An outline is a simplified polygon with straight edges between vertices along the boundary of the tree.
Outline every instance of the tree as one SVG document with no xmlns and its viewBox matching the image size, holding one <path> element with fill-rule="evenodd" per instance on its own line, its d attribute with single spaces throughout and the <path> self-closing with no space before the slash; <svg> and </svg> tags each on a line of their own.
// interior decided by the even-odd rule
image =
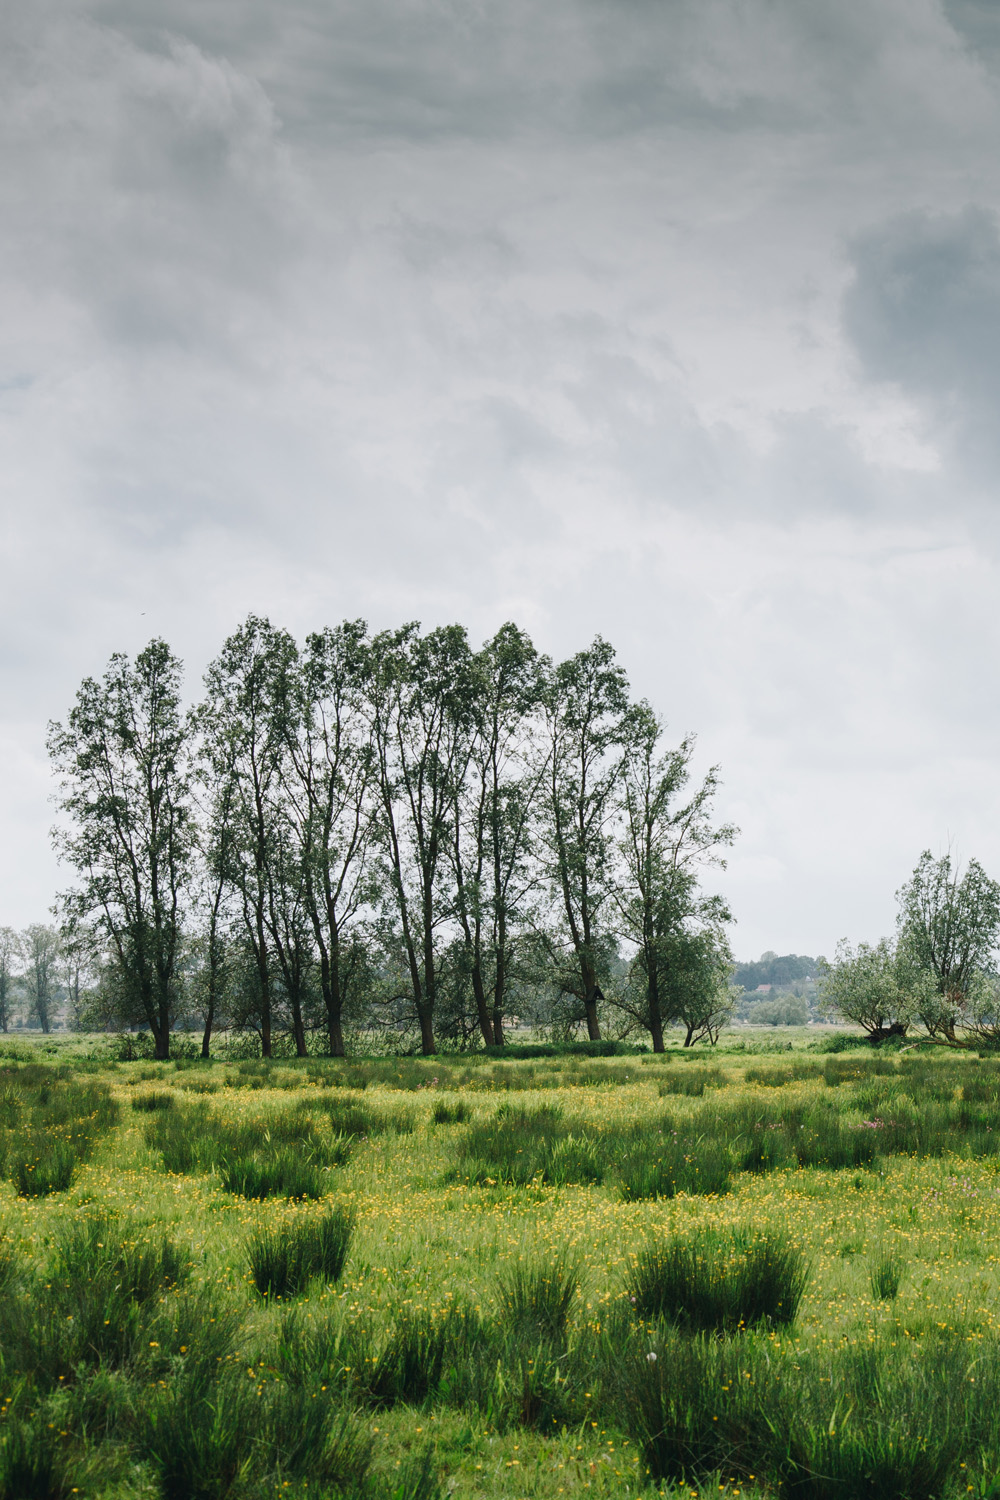
<svg viewBox="0 0 1000 1500">
<path fill-rule="evenodd" d="M 665 934 L 658 943 L 658 958 L 661 967 L 660 1003 L 669 1022 L 685 1029 L 684 1046 L 689 1047 L 704 1039 L 715 1045 L 722 1029 L 729 1024 L 735 1009 L 735 1001 L 728 982 L 732 968 L 732 960 L 724 937 L 710 927 L 694 931 L 677 929 Z"/>
<path fill-rule="evenodd" d="M 6 1033 L 10 1024 L 14 982 L 17 976 L 17 964 L 20 954 L 20 943 L 17 933 L 9 927 L 0 927 L 0 1029 Z"/>
<path fill-rule="evenodd" d="M 445 883 L 456 794 L 467 764 L 474 678 L 467 634 L 462 626 L 443 627 L 421 636 L 415 623 L 394 632 L 383 632 L 372 643 L 369 700 L 379 799 L 378 833 L 383 857 L 383 869 L 398 922 L 413 1007 L 425 1055 L 435 1052 L 434 1011 L 438 992 L 443 928 L 454 907 L 454 893 Z"/>
<path fill-rule="evenodd" d="M 897 892 L 899 944 L 909 964 L 933 977 L 933 986 L 924 986 L 921 1017 L 931 1035 L 940 1035 L 952 1042 L 968 1008 L 970 995 L 980 975 L 993 973 L 993 955 L 1000 937 L 1000 884 L 988 877 L 977 861 L 971 859 L 961 878 L 947 855 L 935 861 L 930 851 L 923 851 L 909 881 Z"/>
<path fill-rule="evenodd" d="M 475 655 L 471 731 L 465 777 L 456 781 L 452 828 L 457 917 L 461 928 L 465 966 L 473 994 L 480 1033 L 486 1045 L 502 1045 L 509 981 L 525 899 L 535 879 L 530 859 L 536 798 L 546 773 L 546 761 L 535 752 L 531 730 L 542 701 L 543 668 L 528 636 L 509 622 Z"/>
<path fill-rule="evenodd" d="M 21 954 L 24 965 L 24 980 L 28 1001 L 28 1017 L 36 1021 L 45 1035 L 51 1030 L 58 986 L 58 966 L 61 956 L 60 938 L 56 929 L 42 924 L 32 924 L 21 934 Z"/>
<path fill-rule="evenodd" d="M 289 721 L 295 701 L 291 679 L 297 664 L 297 649 L 289 633 L 273 628 L 268 620 L 252 615 L 227 641 L 205 675 L 206 697 L 196 713 L 206 777 L 219 790 L 212 814 L 209 859 L 216 871 L 237 894 L 244 932 L 254 964 L 254 984 L 247 994 L 259 1033 L 264 1057 L 271 1057 L 275 1014 L 275 947 L 272 930 L 283 894 L 277 887 L 285 878 L 279 834 L 282 792 L 282 770 L 291 731 Z"/>
<path fill-rule="evenodd" d="M 365 694 L 370 669 L 365 622 L 355 621 L 309 636 L 297 680 L 299 711 L 290 721 L 289 758 L 285 772 L 289 804 L 301 850 L 304 900 L 319 957 L 319 972 L 330 1056 L 344 1056 L 343 1015 L 361 971 L 357 925 L 376 898 L 372 877 L 371 851 L 375 825 L 376 764 Z"/>
<path fill-rule="evenodd" d="M 93 922 L 100 930 L 117 971 L 119 991 L 129 1019 L 140 1018 L 151 1028 L 156 1058 L 167 1058 L 182 938 L 182 901 L 190 876 L 193 837 L 188 734 L 179 706 L 180 664 L 163 640 L 153 640 L 131 663 L 125 654 L 114 654 L 101 683 L 88 677 L 81 685 L 66 724 L 49 726 L 48 746 L 60 783 L 59 805 L 71 825 L 54 833 L 57 850 L 79 875 L 81 884 L 61 898 L 68 922 Z"/>
<path fill-rule="evenodd" d="M 570 962 L 557 962 L 558 983 L 563 992 L 576 998 L 591 1040 L 600 1039 L 599 1006 L 604 998 L 600 980 L 612 935 L 603 918 L 613 890 L 612 868 L 613 848 L 610 825 L 614 817 L 621 770 L 621 750 L 628 707 L 628 683 L 623 669 L 616 663 L 613 648 L 598 635 L 591 647 L 556 667 L 551 673 L 545 697 L 547 736 L 547 800 L 549 873 L 557 906 L 565 923 L 562 947 Z"/>
<path fill-rule="evenodd" d="M 718 788 L 718 768 L 712 767 L 691 800 L 677 807 L 676 800 L 689 782 L 694 737 L 686 737 L 677 748 L 661 754 L 662 726 L 646 702 L 631 710 L 625 728 L 621 783 L 622 834 L 620 840 L 621 865 L 615 896 L 624 936 L 635 948 L 636 982 L 629 985 L 618 1003 L 651 1034 L 654 1051 L 664 1051 L 663 1025 L 681 1017 L 679 1002 L 688 1016 L 705 1012 L 707 993 L 712 987 L 710 956 L 722 940 L 723 926 L 732 918 L 722 898 L 699 894 L 698 871 L 709 864 L 725 866 L 717 850 L 732 844 L 737 832 L 731 824 L 712 827 L 711 805 Z M 678 961 L 695 976 L 699 996 L 685 1002 L 669 966 Z M 693 947 L 685 940 L 703 931 L 714 935 L 718 943 L 700 941 Z"/>
<path fill-rule="evenodd" d="M 874 945 L 861 943 L 854 949 L 845 939 L 838 944 L 834 961 L 826 965 L 821 979 L 820 996 L 825 1009 L 863 1028 L 870 1040 L 877 1042 L 893 1037 L 903 1037 L 920 1014 L 930 985 L 925 971 L 922 980 L 919 971 L 914 971 L 905 950 L 886 937 Z"/>
</svg>

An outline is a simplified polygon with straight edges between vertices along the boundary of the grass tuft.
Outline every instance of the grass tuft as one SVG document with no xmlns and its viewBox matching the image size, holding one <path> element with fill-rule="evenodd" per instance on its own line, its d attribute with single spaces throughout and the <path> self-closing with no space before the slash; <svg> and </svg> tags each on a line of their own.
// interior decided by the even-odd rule
<svg viewBox="0 0 1000 1500">
<path fill-rule="evenodd" d="M 663 1319 L 693 1331 L 730 1332 L 764 1322 L 775 1326 L 793 1323 L 804 1291 L 808 1272 L 802 1254 L 773 1233 L 756 1236 L 706 1229 L 691 1236 L 641 1250 L 626 1280 L 626 1291 L 638 1317 L 648 1320 Z"/>
<path fill-rule="evenodd" d="M 340 1278 L 349 1250 L 354 1227 L 354 1213 L 340 1209 L 331 1209 L 321 1217 L 313 1217 L 269 1231 L 257 1232 L 246 1243 L 246 1257 L 255 1288 L 261 1297 L 287 1298 L 301 1293 L 313 1277 L 331 1285 Z"/>
</svg>

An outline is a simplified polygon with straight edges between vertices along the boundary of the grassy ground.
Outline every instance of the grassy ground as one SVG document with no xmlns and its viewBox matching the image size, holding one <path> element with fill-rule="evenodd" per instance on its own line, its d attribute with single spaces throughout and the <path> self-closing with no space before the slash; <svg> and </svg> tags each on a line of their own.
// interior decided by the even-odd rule
<svg viewBox="0 0 1000 1500">
<path fill-rule="evenodd" d="M 852 1053 L 829 1058 L 807 1050 L 814 1028 L 788 1053 L 762 1053 L 751 1034 L 706 1057 L 246 1064 L 107 1064 L 84 1044 L 0 1060 L 0 1112 L 4 1133 L 2 1294 L 0 1495 L 318 1495 L 506 1497 L 676 1495 L 945 1496 L 1000 1494 L 1000 1265 L 1000 1093 L 1000 1074 L 989 1060 L 903 1056 L 871 1075 Z M 711 1307 L 711 1276 L 733 1282 L 747 1248 L 767 1239 L 800 1258 L 806 1288 L 791 1322 L 782 1313 L 731 1333 L 691 1333 L 682 1316 L 688 1293 L 661 1320 L 637 1316 L 629 1295 L 643 1254 L 688 1245 Z M 339 1278 L 301 1274 L 296 1296 L 268 1297 L 249 1255 L 264 1242 L 271 1253 L 334 1216 L 351 1240 Z M 50 1149 L 69 1143 L 71 1185 L 27 1197 Z M 242 1162 L 275 1187 L 261 1199 L 225 1190 Z M 291 1398 L 330 1408 L 301 1455 L 293 1442 L 306 1419 Z M 105 1276 L 100 1258 L 121 1241 L 146 1260 L 128 1282 L 124 1249 Z M 710 1160 L 726 1191 L 698 1192 L 689 1165 Z M 80 1301 L 85 1284 L 107 1299 L 106 1321 Z M 867 1159 L 846 1161 L 843 1141 L 879 1144 Z M 659 1197 L 626 1192 L 640 1167 Z M 285 1197 L 291 1161 L 309 1196 Z M 200 1340 L 213 1370 L 193 1375 Z M 66 1238 L 92 1226 L 86 1247 Z M 552 1311 L 561 1274 L 565 1307 Z"/>
</svg>

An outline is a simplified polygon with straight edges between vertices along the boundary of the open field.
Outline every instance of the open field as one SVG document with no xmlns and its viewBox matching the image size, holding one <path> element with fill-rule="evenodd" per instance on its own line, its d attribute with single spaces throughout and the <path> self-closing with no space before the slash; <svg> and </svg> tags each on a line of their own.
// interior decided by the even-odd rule
<svg viewBox="0 0 1000 1500">
<path fill-rule="evenodd" d="M 794 1051 L 590 1057 L 388 1059 L 368 1062 L 108 1064 L 78 1042 L 0 1060 L 2 1167 L 0 1496 L 328 1496 L 623 1496 L 628 1495 L 981 1496 L 1000 1492 L 1000 1063 L 963 1055 L 808 1051 L 802 1034 Z"/>
</svg>

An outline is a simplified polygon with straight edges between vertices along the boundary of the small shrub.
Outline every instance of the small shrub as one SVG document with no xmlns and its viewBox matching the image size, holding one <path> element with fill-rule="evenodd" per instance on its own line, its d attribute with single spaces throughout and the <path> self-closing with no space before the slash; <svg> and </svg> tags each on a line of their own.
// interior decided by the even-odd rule
<svg viewBox="0 0 1000 1500">
<path fill-rule="evenodd" d="M 208 1106 L 200 1101 L 188 1107 L 156 1112 L 145 1132 L 146 1145 L 161 1155 L 164 1170 L 170 1173 L 182 1174 L 210 1166 L 213 1158 L 218 1138 Z"/>
<path fill-rule="evenodd" d="M 111 1291 L 137 1303 L 146 1303 L 183 1279 L 186 1268 L 179 1252 L 167 1235 L 127 1221 L 115 1221 L 100 1213 L 68 1229 L 58 1243 L 52 1269 L 53 1280 L 65 1282 L 71 1288 L 85 1287 Z"/>
<path fill-rule="evenodd" d="M 397 1309 L 389 1336 L 380 1353 L 363 1364 L 360 1379 L 363 1393 L 375 1404 L 389 1406 L 401 1401 L 416 1404 L 440 1397 L 446 1391 L 459 1402 L 466 1392 L 462 1371 L 473 1348 L 480 1352 L 487 1347 L 481 1324 L 475 1314 L 456 1305 L 442 1312 L 405 1308 Z"/>
<path fill-rule="evenodd" d="M 347 1256 L 354 1227 L 354 1214 L 339 1209 L 330 1211 L 320 1218 L 308 1218 L 299 1223 L 285 1225 L 273 1231 L 257 1233 L 247 1242 L 246 1255 L 254 1285 L 261 1296 L 288 1297 L 303 1291 L 311 1278 L 316 1277 L 329 1284 L 339 1280 Z"/>
<path fill-rule="evenodd" d="M 673 1096 L 701 1097 L 707 1087 L 723 1087 L 728 1081 L 724 1072 L 718 1068 L 708 1068 L 701 1066 L 684 1072 L 672 1073 L 660 1080 L 658 1090 L 660 1097 Z"/>
<path fill-rule="evenodd" d="M 808 1276 L 802 1254 L 771 1233 L 757 1237 L 706 1230 L 689 1237 L 642 1250 L 626 1280 L 626 1291 L 640 1319 L 664 1319 L 692 1330 L 729 1332 L 761 1322 L 777 1325 L 794 1322 Z"/>
<path fill-rule="evenodd" d="M 673 1197 L 678 1193 L 703 1195 L 722 1194 L 728 1192 L 731 1167 L 724 1145 L 705 1135 L 686 1140 L 672 1133 L 641 1140 L 628 1147 L 621 1155 L 617 1178 L 620 1195 L 626 1202 Z"/>
</svg>

